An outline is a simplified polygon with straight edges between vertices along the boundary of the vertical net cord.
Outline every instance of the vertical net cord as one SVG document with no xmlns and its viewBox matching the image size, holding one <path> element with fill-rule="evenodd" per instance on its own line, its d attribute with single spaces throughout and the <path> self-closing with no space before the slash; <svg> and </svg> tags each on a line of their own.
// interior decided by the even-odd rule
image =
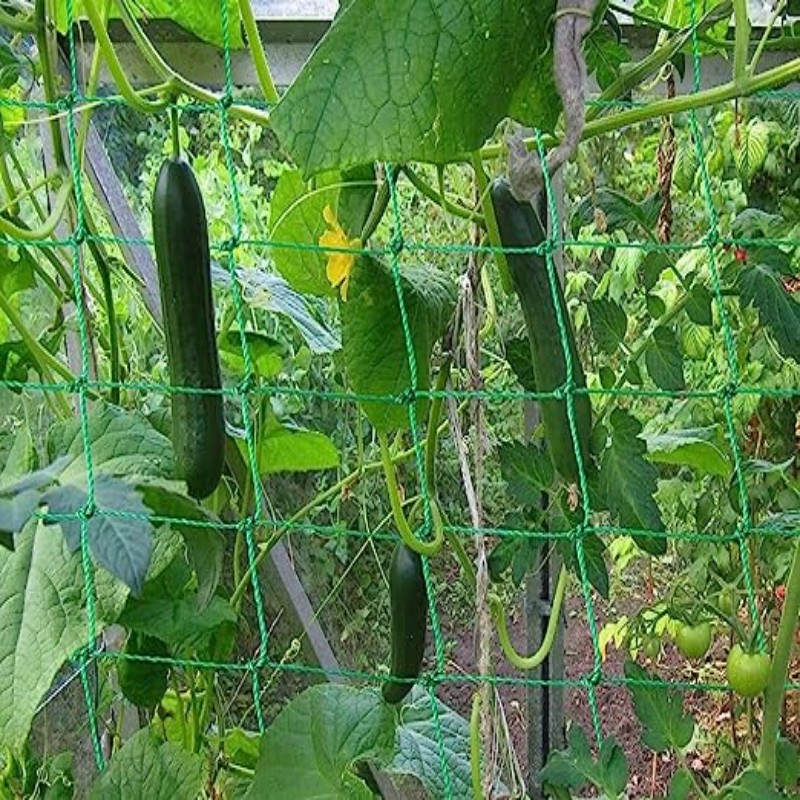
<svg viewBox="0 0 800 800">
<path fill-rule="evenodd" d="M 560 220 L 543 142 L 539 130 L 535 133 L 551 225 L 551 232 L 544 244 L 544 250 L 548 276 L 565 365 L 566 379 L 565 385 L 557 389 L 555 395 L 564 397 L 569 425 L 571 441 L 577 465 L 583 517 L 580 523 L 571 533 L 575 550 L 593 653 L 593 665 L 591 673 L 582 680 L 587 692 L 595 737 L 598 747 L 602 741 L 602 730 L 597 699 L 597 688 L 602 682 L 602 663 L 596 619 L 583 539 L 586 533 L 591 531 L 591 513 L 588 483 L 578 434 L 575 405 L 575 396 L 577 392 L 574 381 L 574 367 L 567 329 L 568 321 L 564 317 L 559 299 L 559 279 L 553 257 L 554 250 L 564 248 Z"/>
<path fill-rule="evenodd" d="M 220 0 L 223 35 L 223 60 L 225 80 L 224 96 L 220 104 L 220 130 L 229 180 L 230 193 L 234 208 L 234 228 L 231 238 L 225 245 L 236 319 L 239 328 L 245 373 L 243 382 L 239 388 L 250 472 L 254 490 L 254 515 L 246 520 L 244 533 L 259 634 L 259 656 L 251 662 L 250 669 L 254 709 L 260 733 L 265 730 L 261 698 L 259 670 L 268 663 L 268 630 L 256 559 L 255 533 L 259 525 L 266 523 L 265 507 L 266 501 L 261 480 L 254 427 L 251 415 L 251 396 L 256 382 L 256 378 L 252 356 L 246 334 L 245 306 L 238 275 L 235 253 L 242 236 L 243 227 L 241 206 L 236 178 L 236 169 L 228 129 L 228 109 L 233 100 L 234 85 L 231 54 L 230 27 L 227 0 Z"/>
<path fill-rule="evenodd" d="M 390 192 L 390 203 L 394 228 L 393 238 L 390 245 L 392 278 L 394 283 L 401 320 L 408 363 L 410 385 L 407 393 L 408 415 L 417 473 L 423 504 L 425 527 L 430 530 L 432 525 L 431 498 L 428 492 L 428 484 L 423 447 L 418 425 L 416 405 L 418 398 L 418 369 L 412 334 L 407 312 L 401 278 L 400 257 L 403 250 L 402 217 L 399 207 L 396 183 L 393 177 L 391 164 L 385 164 L 385 170 Z M 444 659 L 444 642 L 438 617 L 435 591 L 427 557 L 421 556 L 436 657 L 436 670 L 434 676 L 428 676 L 427 687 L 436 734 L 438 752 L 446 798 L 453 798 L 452 782 L 446 756 L 443 735 L 435 692 L 436 686 L 441 682 L 445 670 Z"/>
<path fill-rule="evenodd" d="M 80 552 L 87 612 L 88 638 L 91 655 L 84 649 L 79 658 L 82 686 L 87 707 L 92 747 L 97 768 L 102 771 L 105 766 L 97 724 L 95 703 L 88 680 L 87 670 L 89 663 L 96 663 L 96 655 L 98 632 L 94 575 L 88 539 L 88 520 L 96 511 L 94 474 L 88 416 L 87 388 L 90 376 L 89 334 L 83 298 L 82 247 L 86 237 L 82 183 L 81 155 L 78 151 L 74 108 L 81 95 L 79 86 L 73 26 L 74 18 L 74 0 L 66 0 L 66 17 L 70 80 L 70 92 L 65 101 L 66 107 L 67 137 L 76 213 L 75 228 L 68 241 L 72 251 L 72 278 L 81 356 L 81 373 L 77 385 L 80 422 L 87 481 L 87 502 L 78 515 L 80 522 Z"/>
<path fill-rule="evenodd" d="M 701 132 L 696 112 L 689 111 L 690 125 L 700 171 L 705 205 L 710 227 L 706 240 L 706 250 L 708 257 L 714 297 L 718 309 L 730 379 L 730 383 L 719 392 L 722 401 L 728 438 L 732 452 L 742 514 L 736 529 L 736 534 L 747 597 L 748 611 L 755 627 L 758 646 L 762 651 L 766 645 L 756 603 L 754 587 L 750 565 L 748 538 L 752 528 L 752 524 L 748 493 L 736 431 L 732 402 L 738 392 L 740 380 L 735 343 L 722 292 L 722 286 L 717 265 L 715 249 L 719 242 L 719 221 L 712 195 L 710 180 L 706 164 Z M 692 31 L 693 87 L 695 94 L 701 89 L 701 71 L 700 44 L 697 29 L 697 0 L 690 0 L 690 19 Z"/>
</svg>

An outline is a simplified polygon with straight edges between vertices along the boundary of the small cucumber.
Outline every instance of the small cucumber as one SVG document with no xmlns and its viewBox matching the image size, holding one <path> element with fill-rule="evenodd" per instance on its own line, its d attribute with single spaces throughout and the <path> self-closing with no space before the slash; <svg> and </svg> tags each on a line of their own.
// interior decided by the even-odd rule
<svg viewBox="0 0 800 800">
<path fill-rule="evenodd" d="M 391 617 L 391 645 L 392 649 L 391 670 L 393 677 L 406 680 L 392 680 L 384 683 L 382 689 L 383 699 L 390 704 L 399 704 L 410 691 L 414 681 L 419 675 L 424 655 L 427 624 L 427 595 L 421 557 L 403 543 L 399 543 L 393 553 L 389 573 Z"/>
<path fill-rule="evenodd" d="M 191 166 L 181 158 L 170 158 L 162 165 L 154 192 L 152 208 L 153 233 L 158 271 L 171 385 L 177 389 L 208 390 L 200 393 L 172 392 L 172 435 L 177 477 L 187 482 L 190 495 L 198 499 L 211 495 L 219 483 L 224 463 L 225 431 L 219 362 L 216 343 L 210 268 L 211 264 L 206 215 L 202 196 Z"/>
<path fill-rule="evenodd" d="M 567 370 L 545 256 L 537 254 L 508 252 L 506 257 L 514 288 L 522 308 L 528 336 L 537 391 L 543 393 L 551 392 L 564 385 L 567 379 Z M 533 248 L 546 240 L 546 231 L 531 203 L 517 201 L 505 179 L 493 181 L 490 191 L 503 248 Z M 565 399 L 545 399 L 540 404 L 547 444 L 554 468 L 570 484 L 578 483 L 579 474 Z M 588 456 L 591 427 L 591 410 L 588 394 L 574 394 L 574 407 L 578 445 L 585 465 Z M 557 299 L 566 331 L 567 344 L 571 358 L 573 383 L 576 389 L 586 389 L 585 375 L 578 355 L 562 289 L 557 284 Z"/>
</svg>

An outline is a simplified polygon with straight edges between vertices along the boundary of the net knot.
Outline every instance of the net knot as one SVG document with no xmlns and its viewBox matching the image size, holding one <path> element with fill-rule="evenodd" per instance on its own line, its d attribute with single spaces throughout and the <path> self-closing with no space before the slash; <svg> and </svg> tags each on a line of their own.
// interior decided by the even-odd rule
<svg viewBox="0 0 800 800">
<path fill-rule="evenodd" d="M 97 506 L 95 502 L 91 500 L 87 500 L 83 508 L 79 510 L 78 514 L 79 518 L 85 520 L 89 520 L 95 516 L 98 510 Z"/>
<path fill-rule="evenodd" d="M 409 387 L 403 391 L 399 396 L 398 394 L 396 401 L 398 405 L 405 405 L 410 406 L 414 404 L 416 400 L 416 393 L 413 388 Z"/>
<path fill-rule="evenodd" d="M 234 252 L 238 247 L 240 243 L 240 238 L 238 234 L 235 234 L 230 237 L 219 244 L 219 248 L 221 251 L 229 254 Z"/>
<path fill-rule="evenodd" d="M 571 395 L 575 393 L 576 387 L 574 380 L 570 379 L 565 382 L 565 383 L 553 390 L 553 396 L 559 400 L 567 399 Z"/>
<path fill-rule="evenodd" d="M 87 237 L 86 230 L 82 222 L 75 230 L 72 238 L 75 245 L 82 246 L 85 242 Z"/>
<path fill-rule="evenodd" d="M 587 682 L 590 686 L 595 688 L 601 684 L 602 680 L 602 674 L 600 666 L 595 666 L 591 672 L 588 677 Z"/>
<path fill-rule="evenodd" d="M 244 395 L 252 393 L 256 387 L 256 379 L 254 373 L 247 373 L 241 380 L 238 385 L 237 393 Z"/>
<path fill-rule="evenodd" d="M 726 401 L 732 401 L 736 397 L 738 389 L 736 382 L 731 381 L 722 388 L 720 392 L 721 398 Z"/>
<path fill-rule="evenodd" d="M 87 380 L 84 376 L 80 376 L 73 379 L 69 385 L 69 391 L 74 394 L 79 394 L 86 390 L 88 384 Z"/>
<path fill-rule="evenodd" d="M 400 233 L 395 233 L 389 242 L 389 250 L 394 257 L 398 257 L 402 252 L 404 248 L 404 239 Z"/>
<path fill-rule="evenodd" d="M 77 96 L 74 90 L 71 90 L 58 99 L 56 103 L 56 107 L 59 112 L 67 112 L 73 109 L 77 103 Z"/>
<path fill-rule="evenodd" d="M 720 242 L 721 238 L 717 229 L 714 226 L 708 233 L 705 238 L 705 242 L 707 246 L 711 248 L 715 248 Z"/>
<path fill-rule="evenodd" d="M 220 98 L 219 103 L 222 109 L 225 110 L 229 109 L 233 104 L 234 100 L 232 95 L 229 91 Z"/>
</svg>

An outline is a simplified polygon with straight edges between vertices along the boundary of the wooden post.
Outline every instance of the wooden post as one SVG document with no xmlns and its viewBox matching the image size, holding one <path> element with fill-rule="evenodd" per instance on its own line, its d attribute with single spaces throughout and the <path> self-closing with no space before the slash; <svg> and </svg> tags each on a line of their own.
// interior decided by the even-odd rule
<svg viewBox="0 0 800 800">
<path fill-rule="evenodd" d="M 563 747 L 565 726 L 563 685 L 542 684 L 529 687 L 527 696 L 528 742 L 528 790 L 531 798 L 544 797 L 539 776 L 551 752 Z M 561 560 L 550 553 L 549 559 L 543 550 L 539 569 L 527 578 L 525 605 L 529 651 L 535 651 L 542 641 L 550 618 L 551 603 L 561 565 Z M 560 625 L 551 652 L 540 667 L 530 673 L 529 677 L 538 681 L 562 681 L 564 676 L 564 628 Z M 525 431 L 528 438 L 540 421 L 538 404 L 532 401 L 525 401 Z M 560 171 L 551 179 L 559 221 L 563 224 L 563 182 Z M 554 263 L 562 284 L 564 279 L 563 250 L 557 249 L 553 254 Z M 548 235 L 552 235 L 552 220 L 548 213 Z"/>
</svg>

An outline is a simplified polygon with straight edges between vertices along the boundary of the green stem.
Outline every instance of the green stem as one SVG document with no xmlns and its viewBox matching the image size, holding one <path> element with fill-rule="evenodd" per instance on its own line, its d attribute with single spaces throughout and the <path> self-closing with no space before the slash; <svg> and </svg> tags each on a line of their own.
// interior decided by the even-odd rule
<svg viewBox="0 0 800 800">
<path fill-rule="evenodd" d="M 54 200 L 52 210 L 49 216 L 35 229 L 19 226 L 4 217 L 0 217 L 0 233 L 9 238 L 29 242 L 38 241 L 49 238 L 61 220 L 66 210 L 72 195 L 73 181 L 64 173 L 64 182 L 60 188 Z"/>
<path fill-rule="evenodd" d="M 181 733 L 181 738 L 184 748 L 190 749 L 190 745 L 186 723 L 186 715 L 184 702 L 175 673 L 172 673 L 171 678 L 172 689 L 175 694 L 179 720 L 179 725 Z"/>
<path fill-rule="evenodd" d="M 134 110 L 142 114 L 151 114 L 160 113 L 166 106 L 166 102 L 162 100 L 152 101 L 146 99 L 135 90 L 130 83 L 109 36 L 103 16 L 97 7 L 94 0 L 84 0 L 84 9 L 96 38 L 96 46 L 100 48 L 113 79 L 121 95 Z"/>
<path fill-rule="evenodd" d="M 12 180 L 8 167 L 7 159 L 8 147 L 8 140 L 3 137 L 2 144 L 2 151 L 0 154 L 0 180 L 7 195 L 9 200 L 3 210 L 8 210 L 11 215 L 15 215 L 19 213 L 19 201 L 21 197 L 17 192 Z"/>
<path fill-rule="evenodd" d="M 200 715 L 195 687 L 196 673 L 194 669 L 188 669 L 187 674 L 190 700 L 191 722 L 191 751 L 195 753 L 199 752 L 201 742 Z"/>
<path fill-rule="evenodd" d="M 484 324 L 480 330 L 479 337 L 481 340 L 485 340 L 493 330 L 497 319 L 497 309 L 495 297 L 490 274 L 486 268 L 486 261 L 483 262 L 480 272 L 481 286 L 483 292 L 486 305 L 486 315 Z"/>
<path fill-rule="evenodd" d="M 404 171 L 409 180 L 416 189 L 424 196 L 439 206 L 446 211 L 456 216 L 470 221 L 482 226 L 484 226 L 484 218 L 479 214 L 462 205 L 449 200 L 443 193 L 438 192 L 430 186 L 411 168 L 406 166 Z"/>
<path fill-rule="evenodd" d="M 35 192 L 47 187 L 59 178 L 59 174 L 54 174 L 40 179 L 33 184 L 27 183 L 21 192 L 16 192 L 13 200 L 5 204 L 0 210 L 0 214 L 8 213 L 11 217 L 15 217 L 19 212 L 19 202 L 26 199 L 31 198 L 32 204 L 35 199 Z M 34 209 L 38 216 L 41 208 L 37 201 Z M 43 211 L 39 219 L 46 219 Z"/>
<path fill-rule="evenodd" d="M 484 215 L 483 227 L 486 229 L 490 244 L 496 249 L 494 255 L 500 277 L 501 286 L 506 293 L 510 293 L 514 290 L 505 253 L 502 248 L 502 242 L 496 217 L 489 191 L 488 179 L 483 169 L 481 159 L 478 154 L 472 153 L 471 158 L 475 179 L 479 193 Z"/>
<path fill-rule="evenodd" d="M 41 369 L 43 377 L 54 383 L 53 374 L 54 372 L 67 381 L 72 381 L 73 377 L 70 369 L 44 348 L 28 329 L 19 314 L 7 298 L 4 293 L 0 292 L 0 308 L 5 314 L 13 326 L 19 333 L 22 340 Z"/>
<path fill-rule="evenodd" d="M 36 27 L 35 36 L 39 58 L 45 98 L 48 104 L 55 105 L 58 99 L 58 94 L 56 86 L 56 77 L 57 73 L 53 63 L 53 41 L 50 35 L 50 26 L 48 12 L 48 0 L 36 0 L 34 8 L 34 15 Z M 50 115 L 48 119 L 56 168 L 67 171 L 61 128 L 57 116 Z"/>
<path fill-rule="evenodd" d="M 480 740 L 480 716 L 481 704 L 480 691 L 476 691 L 473 697 L 470 721 L 470 755 L 472 787 L 474 800 L 483 800 L 484 797 L 482 788 Z"/>
<path fill-rule="evenodd" d="M 51 175 L 44 178 L 37 182 L 35 186 L 31 184 L 26 173 L 13 147 L 8 152 L 18 178 L 26 190 L 23 195 L 20 195 L 19 199 L 29 197 L 35 212 L 40 220 L 44 220 L 46 216 L 45 212 L 37 198 L 35 192 L 42 188 L 50 185 L 57 176 Z"/>
<path fill-rule="evenodd" d="M 145 33 L 129 6 L 129 0 L 116 0 L 118 10 L 123 23 L 146 61 L 156 74 L 171 87 L 173 91 L 185 94 L 202 103 L 216 105 L 221 100 L 220 96 L 190 81 L 175 71 L 166 63 Z M 228 117 L 243 119 L 266 126 L 270 125 L 270 115 L 260 110 L 235 103 L 228 110 Z"/>
<path fill-rule="evenodd" d="M 35 33 L 37 29 L 35 21 L 29 17 L 21 17 L 10 14 L 0 7 L 0 26 L 21 33 L 28 34 Z"/>
<path fill-rule="evenodd" d="M 698 798 L 702 800 L 706 800 L 707 795 L 700 786 L 694 773 L 690 768 L 688 764 L 684 753 L 679 750 L 674 750 L 675 753 L 681 766 L 689 777 L 692 783 Z"/>
<path fill-rule="evenodd" d="M 93 238 L 89 238 L 87 242 L 99 272 L 103 288 L 104 302 L 108 319 L 111 381 L 110 400 L 112 404 L 118 405 L 120 401 L 120 385 L 121 380 L 119 343 L 113 291 L 109 266 L 104 254 L 97 243 Z"/>
<path fill-rule="evenodd" d="M 509 662 L 515 667 L 521 670 L 531 670 L 541 665 L 550 653 L 560 621 L 560 614 L 568 579 L 567 568 L 562 565 L 554 595 L 547 628 L 541 645 L 536 652 L 528 656 L 523 656 L 515 649 L 508 632 L 505 609 L 499 598 L 495 595 L 490 596 L 491 611 L 497 627 L 499 640 L 504 653 Z"/>
<path fill-rule="evenodd" d="M 733 84 L 738 87 L 747 79 L 748 52 L 750 37 L 750 26 L 747 8 L 747 0 L 733 0 L 735 44 L 734 49 L 733 76 Z"/>
<path fill-rule="evenodd" d="M 751 60 L 748 70 L 749 75 L 754 75 L 763 52 L 767 45 L 775 24 L 786 7 L 786 0 L 779 0 L 776 4 L 765 28 Z"/>
<path fill-rule="evenodd" d="M 361 232 L 360 238 L 362 243 L 366 243 L 376 230 L 388 206 L 391 194 L 390 185 L 390 180 L 397 181 L 397 172 L 391 178 L 387 177 L 381 184 L 378 190 L 373 206 Z"/>
<path fill-rule="evenodd" d="M 439 371 L 434 389 L 435 394 L 430 403 L 428 423 L 426 435 L 425 458 L 425 463 L 427 486 L 430 495 L 435 495 L 436 491 L 435 475 L 436 471 L 436 455 L 440 420 L 444 397 L 443 393 L 449 379 L 452 363 L 452 356 L 448 354 Z"/>
<path fill-rule="evenodd" d="M 240 15 L 260 86 L 266 100 L 273 104 L 277 103 L 279 98 L 270 70 L 251 5 L 249 0 L 239 0 L 239 7 Z"/>
<path fill-rule="evenodd" d="M 101 59 L 102 52 L 100 47 L 95 47 L 92 55 L 92 59 L 84 93 L 85 97 L 92 97 L 96 95 L 100 77 Z M 85 146 L 89 131 L 91 122 L 93 107 L 88 105 L 82 112 L 77 137 L 76 147 L 80 159 L 81 167 L 83 167 L 85 152 Z M 106 27 L 110 11 L 110 0 L 102 0 L 101 17 L 103 27 Z"/>
<path fill-rule="evenodd" d="M 431 557 L 437 554 L 441 548 L 444 537 L 443 524 L 435 497 L 430 497 L 430 507 L 433 525 L 434 539 L 428 542 L 420 541 L 413 533 L 403 510 L 394 465 L 386 435 L 379 431 L 378 438 L 381 452 L 384 474 L 386 478 L 389 497 L 393 518 L 401 538 L 406 546 L 423 556 Z"/>
<path fill-rule="evenodd" d="M 172 155 L 174 160 L 179 160 L 181 155 L 180 132 L 180 128 L 179 124 L 178 111 L 176 107 L 172 106 L 170 109 L 170 125 L 171 133 Z"/>
<path fill-rule="evenodd" d="M 584 141 L 653 119 L 718 104 L 766 90 L 788 83 L 800 76 L 800 58 L 796 58 L 763 72 L 756 76 L 747 77 L 740 86 L 730 83 L 695 93 L 657 101 L 644 106 L 626 110 L 588 123 L 584 129 L 582 139 Z M 497 158 L 502 151 L 502 144 L 491 144 L 481 149 L 480 156 L 485 160 Z M 535 140 L 532 138 L 525 141 L 532 148 L 535 144 Z M 465 160 L 467 156 L 462 156 L 457 160 Z"/>
<path fill-rule="evenodd" d="M 610 101 L 626 95 L 647 78 L 657 72 L 679 52 L 691 39 L 693 32 L 692 25 L 682 29 L 675 29 L 675 35 L 656 47 L 653 52 L 636 64 L 626 70 L 601 93 L 598 99 L 601 103 L 587 110 L 586 123 L 600 116 L 604 109 L 601 101 Z M 698 34 L 721 20 L 730 12 L 731 0 L 715 7 L 697 23 Z"/>
<path fill-rule="evenodd" d="M 796 543 L 792 565 L 786 588 L 786 593 L 773 655 L 769 682 L 765 693 L 759 765 L 760 770 L 768 780 L 774 781 L 776 766 L 776 752 L 782 704 L 800 611 L 800 544 Z"/>
</svg>

